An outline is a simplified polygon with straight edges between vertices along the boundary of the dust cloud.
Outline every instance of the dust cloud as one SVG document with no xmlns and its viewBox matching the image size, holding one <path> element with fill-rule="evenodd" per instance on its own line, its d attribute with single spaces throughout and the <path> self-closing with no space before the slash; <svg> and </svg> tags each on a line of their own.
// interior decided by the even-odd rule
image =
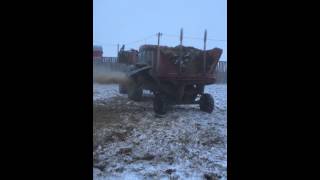
<svg viewBox="0 0 320 180">
<path fill-rule="evenodd" d="M 106 68 L 95 67 L 93 70 L 93 81 L 94 83 L 103 84 L 121 83 L 125 83 L 129 80 L 124 72 L 118 71 L 114 71 L 110 69 Z"/>
</svg>

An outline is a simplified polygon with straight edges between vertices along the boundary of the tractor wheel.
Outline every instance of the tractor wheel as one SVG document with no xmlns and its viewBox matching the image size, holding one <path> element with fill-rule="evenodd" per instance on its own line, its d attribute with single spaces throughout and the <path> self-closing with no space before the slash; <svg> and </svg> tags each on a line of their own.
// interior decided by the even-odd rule
<svg viewBox="0 0 320 180">
<path fill-rule="evenodd" d="M 160 115 L 164 115 L 167 111 L 167 105 L 165 97 L 162 95 L 158 94 L 156 95 L 155 96 L 153 102 L 153 108 L 155 113 Z"/>
<path fill-rule="evenodd" d="M 135 101 L 140 101 L 142 97 L 143 91 L 144 90 L 135 83 L 136 82 L 131 82 L 129 86 L 128 87 L 127 92 L 128 90 L 128 98 Z"/>
<path fill-rule="evenodd" d="M 122 84 L 119 84 L 119 93 L 122 94 L 127 94 L 128 93 L 127 90 L 126 86 Z"/>
<path fill-rule="evenodd" d="M 209 94 L 206 94 L 206 93 L 202 95 L 200 99 L 200 110 L 208 113 L 212 113 L 212 112 L 214 109 L 214 101 L 213 97 Z"/>
</svg>

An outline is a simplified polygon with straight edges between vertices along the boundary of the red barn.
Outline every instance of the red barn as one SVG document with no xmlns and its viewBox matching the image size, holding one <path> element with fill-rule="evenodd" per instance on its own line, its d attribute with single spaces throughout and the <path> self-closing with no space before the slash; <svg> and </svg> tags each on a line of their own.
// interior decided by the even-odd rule
<svg viewBox="0 0 320 180">
<path fill-rule="evenodd" d="M 103 56 L 103 50 L 102 46 L 98 46 L 94 45 L 93 48 L 93 59 L 100 58 L 104 57 Z"/>
</svg>

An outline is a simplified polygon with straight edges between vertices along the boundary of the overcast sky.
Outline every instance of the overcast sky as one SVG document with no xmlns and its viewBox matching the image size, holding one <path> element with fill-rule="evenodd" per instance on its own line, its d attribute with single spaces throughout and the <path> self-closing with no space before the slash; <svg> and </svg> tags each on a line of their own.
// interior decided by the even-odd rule
<svg viewBox="0 0 320 180">
<path fill-rule="evenodd" d="M 93 37 L 94 45 L 99 45 L 103 46 L 104 56 L 117 56 L 117 48 L 116 44 L 126 44 L 126 49 L 134 48 L 136 49 L 143 44 L 157 44 L 156 32 L 164 33 L 160 41 L 160 45 L 175 46 L 179 44 L 179 38 L 180 28 L 183 28 L 184 36 L 183 45 L 196 47 L 202 49 L 203 47 L 203 40 L 194 38 L 203 38 L 205 29 L 207 29 L 208 39 L 213 39 L 207 41 L 207 49 L 218 47 L 224 50 L 221 60 L 226 61 L 227 43 L 227 0 L 93 0 Z"/>
</svg>

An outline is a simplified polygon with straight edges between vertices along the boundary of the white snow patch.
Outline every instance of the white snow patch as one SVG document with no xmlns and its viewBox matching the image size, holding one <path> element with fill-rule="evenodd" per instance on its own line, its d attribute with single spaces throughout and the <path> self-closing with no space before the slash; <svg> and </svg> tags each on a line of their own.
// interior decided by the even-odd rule
<svg viewBox="0 0 320 180">
<path fill-rule="evenodd" d="M 215 109 L 212 114 L 205 113 L 200 111 L 198 105 L 183 105 L 175 106 L 162 118 L 155 118 L 152 108 L 152 101 L 133 102 L 127 99 L 127 95 L 118 94 L 118 85 L 113 84 L 109 85 L 94 84 L 94 103 L 101 108 L 101 112 L 105 118 L 101 118 L 101 129 L 97 128 L 96 133 L 103 139 L 94 152 L 94 156 L 97 160 L 96 164 L 104 164 L 101 169 L 94 168 L 94 179 L 98 180 L 113 179 L 203 179 L 204 173 L 213 173 L 219 175 L 223 179 L 227 178 L 226 172 L 227 168 L 227 85 L 211 85 L 205 87 L 205 92 L 210 94 L 214 97 L 215 103 Z M 120 150 L 124 148 L 128 148 L 132 151 L 127 154 L 119 154 Z M 165 172 L 169 169 L 173 169 L 172 175 Z M 152 155 L 151 159 L 147 159 L 147 154 Z M 144 92 L 146 96 L 150 96 L 150 92 Z"/>
</svg>

